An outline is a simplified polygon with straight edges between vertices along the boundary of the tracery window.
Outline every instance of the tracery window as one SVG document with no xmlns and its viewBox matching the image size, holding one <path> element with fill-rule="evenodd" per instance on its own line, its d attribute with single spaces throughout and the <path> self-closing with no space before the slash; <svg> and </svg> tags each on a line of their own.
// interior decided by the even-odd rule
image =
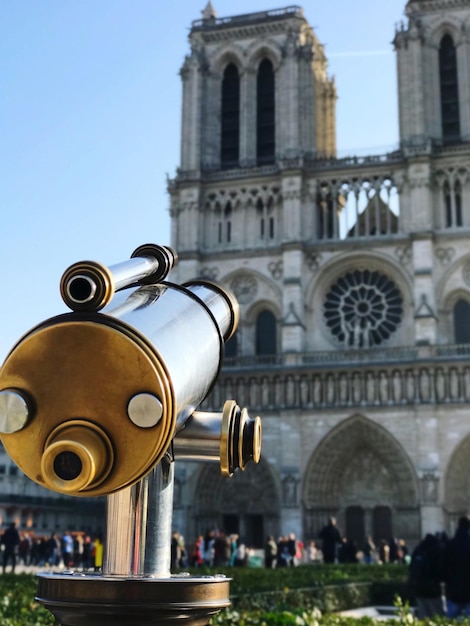
<svg viewBox="0 0 470 626">
<path fill-rule="evenodd" d="M 228 358 L 235 358 L 238 354 L 238 332 L 237 332 L 233 335 L 232 335 L 225 345 L 225 357 Z"/>
<path fill-rule="evenodd" d="M 365 269 L 358 269 L 346 273 L 334 283 L 326 297 L 324 305 L 324 317 L 327 325 L 334 336 L 346 347 L 367 348 L 379 345 L 390 338 L 396 331 L 402 320 L 403 314 L 403 300 L 400 292 L 394 282 L 382 273 Z"/>
<path fill-rule="evenodd" d="M 444 142 L 452 142 L 458 140 L 460 136 L 459 98 L 458 87 L 457 59 L 456 50 L 452 37 L 448 34 L 443 36 L 440 44 L 439 55 L 440 88 L 441 104 L 442 134 Z"/>
<path fill-rule="evenodd" d="M 269 198 L 268 202 L 264 203 L 262 199 L 259 197 L 256 206 L 256 211 L 259 222 L 259 237 L 264 240 L 269 239 L 274 239 L 275 231 L 274 217 L 272 214 L 273 206 L 273 202 L 272 198 Z"/>
<path fill-rule="evenodd" d="M 222 82 L 222 100 L 221 123 L 221 164 L 223 168 L 237 167 L 239 159 L 240 116 L 240 83 L 238 69 L 232 62 L 225 69 Z"/>
<path fill-rule="evenodd" d="M 447 180 L 444 182 L 443 189 L 445 213 L 445 223 L 447 228 L 458 227 L 463 226 L 462 199 L 462 185 L 458 179 L 452 184 Z"/>
<path fill-rule="evenodd" d="M 260 64 L 258 69 L 257 80 L 257 160 L 258 164 L 274 163 L 275 149 L 275 82 L 273 66 L 270 60 L 264 59 Z"/>
<path fill-rule="evenodd" d="M 258 316 L 256 320 L 256 339 L 255 346 L 257 355 L 269 355 L 276 354 L 277 350 L 276 331 L 276 320 L 274 314 L 268 310 L 263 310 Z"/>
<path fill-rule="evenodd" d="M 217 240 L 219 244 L 224 243 L 230 243 L 232 239 L 232 207 L 229 201 L 224 208 L 223 212 L 218 209 L 217 212 L 219 219 L 217 227 Z"/>
<path fill-rule="evenodd" d="M 455 305 L 453 310 L 454 332 L 454 340 L 456 344 L 470 344 L 470 303 L 463 299 L 459 299 Z"/>
</svg>

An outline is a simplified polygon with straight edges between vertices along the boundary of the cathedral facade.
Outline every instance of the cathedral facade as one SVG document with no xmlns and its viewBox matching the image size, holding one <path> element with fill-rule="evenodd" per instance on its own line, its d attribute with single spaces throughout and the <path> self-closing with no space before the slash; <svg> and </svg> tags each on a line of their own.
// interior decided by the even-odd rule
<svg viewBox="0 0 470 626">
<path fill-rule="evenodd" d="M 235 293 L 241 307 L 241 323 L 228 345 L 218 384 L 202 408 L 220 411 L 225 399 L 233 399 L 263 420 L 262 461 L 227 479 L 212 465 L 177 462 L 174 525 L 188 540 L 212 527 L 238 533 L 250 545 L 261 546 L 267 533 L 276 536 L 293 532 L 304 539 L 315 538 L 329 516 L 335 516 L 343 534 L 361 543 L 369 534 L 376 540 L 397 536 L 413 544 L 426 532 L 453 531 L 458 516 L 469 512 L 470 482 L 470 143 L 470 6 L 467 0 L 410 0 L 405 7 L 406 22 L 396 30 L 393 42 L 397 59 L 400 149 L 387 154 L 345 158 L 336 158 L 335 115 L 336 88 L 328 73 L 326 53 L 299 7 L 219 18 L 209 1 L 201 19 L 191 24 L 189 52 L 180 71 L 183 85 L 181 159 L 175 178 L 169 181 L 173 245 L 180 258 L 171 278 L 179 283 L 199 277 L 217 280 Z"/>
</svg>

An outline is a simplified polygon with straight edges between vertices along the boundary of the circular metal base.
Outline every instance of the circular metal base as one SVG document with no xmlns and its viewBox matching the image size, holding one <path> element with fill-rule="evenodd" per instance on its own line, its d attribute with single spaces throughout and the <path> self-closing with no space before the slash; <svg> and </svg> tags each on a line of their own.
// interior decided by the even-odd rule
<svg viewBox="0 0 470 626">
<path fill-rule="evenodd" d="M 162 626 L 178 624 L 201 626 L 208 624 L 211 617 L 222 609 L 230 605 L 229 594 L 230 579 L 220 576 L 194 577 L 186 575 L 180 575 L 167 578 L 137 578 L 107 577 L 97 574 L 71 572 L 58 574 L 40 574 L 36 599 L 41 604 L 51 611 L 62 626 L 126 626 L 157 625 Z"/>
</svg>

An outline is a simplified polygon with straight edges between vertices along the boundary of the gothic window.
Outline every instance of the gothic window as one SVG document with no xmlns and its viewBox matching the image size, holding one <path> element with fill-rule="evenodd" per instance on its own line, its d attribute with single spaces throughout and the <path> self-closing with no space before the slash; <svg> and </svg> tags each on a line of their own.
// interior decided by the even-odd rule
<svg viewBox="0 0 470 626">
<path fill-rule="evenodd" d="M 346 273 L 338 279 L 327 294 L 324 305 L 324 317 L 327 325 L 332 333 L 341 343 L 344 347 L 367 348 L 379 345 L 390 338 L 395 332 L 402 321 L 403 313 L 403 300 L 400 292 L 394 282 L 382 273 L 365 269 L 358 269 Z"/>
<path fill-rule="evenodd" d="M 272 312 L 265 310 L 258 315 L 256 322 L 256 355 L 268 355 L 277 353 L 276 329 L 276 319 Z"/>
<path fill-rule="evenodd" d="M 459 139 L 460 135 L 459 102 L 457 64 L 457 58 L 455 45 L 450 35 L 444 35 L 440 43 L 439 54 L 440 87 L 441 105 L 442 133 L 444 142 L 453 142 Z"/>
<path fill-rule="evenodd" d="M 318 239 L 329 239 L 334 237 L 335 215 L 333 206 L 334 204 L 332 194 L 327 185 L 322 185 L 317 195 L 316 205 L 317 207 L 317 227 Z"/>
<path fill-rule="evenodd" d="M 219 206 L 216 211 L 216 215 L 218 215 L 217 234 L 217 240 L 219 244 L 231 242 L 232 238 L 232 209 L 231 204 L 232 203 L 228 202 L 225 207 L 222 214 Z"/>
<path fill-rule="evenodd" d="M 237 332 L 233 335 L 232 335 L 225 345 L 225 357 L 228 358 L 234 358 L 237 356 L 238 352 L 238 334 Z"/>
<path fill-rule="evenodd" d="M 447 179 L 443 186 L 444 205 L 445 213 L 445 224 L 447 228 L 458 227 L 463 226 L 462 199 L 462 187 L 460 182 L 458 179 L 452 186 Z"/>
<path fill-rule="evenodd" d="M 275 154 L 275 83 L 274 72 L 272 64 L 268 59 L 264 59 L 260 64 L 257 77 L 257 160 L 258 164 L 273 163 Z"/>
<path fill-rule="evenodd" d="M 274 227 L 274 218 L 271 214 L 273 209 L 272 210 L 273 203 L 271 197 L 266 205 L 261 198 L 258 198 L 256 206 L 256 211 L 257 217 L 259 221 L 259 237 L 264 240 L 269 239 L 274 239 L 275 228 Z"/>
<path fill-rule="evenodd" d="M 465 300 L 459 299 L 455 305 L 453 310 L 454 332 L 454 338 L 455 344 L 470 344 L 470 304 Z"/>
<path fill-rule="evenodd" d="M 225 69 L 222 82 L 222 101 L 221 124 L 221 164 L 223 168 L 237 167 L 239 158 L 239 142 L 240 120 L 240 83 L 238 71 L 235 65 L 231 63 Z"/>
</svg>

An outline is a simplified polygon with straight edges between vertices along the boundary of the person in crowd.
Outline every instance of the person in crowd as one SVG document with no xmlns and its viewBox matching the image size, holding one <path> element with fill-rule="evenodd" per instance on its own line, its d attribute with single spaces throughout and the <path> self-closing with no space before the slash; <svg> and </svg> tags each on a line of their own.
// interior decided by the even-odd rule
<svg viewBox="0 0 470 626">
<path fill-rule="evenodd" d="M 323 559 L 325 563 L 335 563 L 337 556 L 337 550 L 342 541 L 341 534 L 337 527 L 335 517 L 330 517 L 328 524 L 323 527 L 319 534 L 319 537 L 322 541 L 322 547 Z"/>
<path fill-rule="evenodd" d="M 317 548 L 316 543 L 314 540 L 310 540 L 308 543 L 306 551 L 306 555 L 307 563 L 311 564 L 317 562 L 319 557 L 319 552 Z"/>
<path fill-rule="evenodd" d="M 65 568 L 69 568 L 73 565 L 74 543 L 73 538 L 70 532 L 66 531 L 62 537 L 62 557 Z"/>
<path fill-rule="evenodd" d="M 217 567 L 228 565 L 228 559 L 226 559 L 226 541 L 225 532 L 222 530 L 220 530 L 215 533 L 214 546 L 214 566 Z"/>
<path fill-rule="evenodd" d="M 291 565 L 292 554 L 289 545 L 289 540 L 287 536 L 283 536 L 279 538 L 277 545 L 277 567 L 286 567 Z"/>
<path fill-rule="evenodd" d="M 453 538 L 448 541 L 444 548 L 444 553 L 443 578 L 445 583 L 447 612 L 447 617 L 454 618 L 461 615 L 470 616 L 470 519 L 467 515 L 459 518 L 457 529 Z"/>
<path fill-rule="evenodd" d="M 379 546 L 379 557 L 380 563 L 384 564 L 390 562 L 390 547 L 388 542 L 384 539 L 382 539 Z"/>
<path fill-rule="evenodd" d="M 345 537 L 344 537 L 340 546 L 338 550 L 338 563 L 358 563 L 357 554 L 357 549 L 356 545 L 354 541 Z"/>
<path fill-rule="evenodd" d="M 364 545 L 363 551 L 364 559 L 364 564 L 373 564 L 376 559 L 376 547 L 371 536 L 368 536 Z"/>
<path fill-rule="evenodd" d="M 190 563 L 193 567 L 198 567 L 204 564 L 203 554 L 203 550 L 204 536 L 200 534 L 195 541 L 191 552 Z"/>
<path fill-rule="evenodd" d="M 409 568 L 409 582 L 410 588 L 416 599 L 416 614 L 419 619 L 431 618 L 435 616 L 442 616 L 445 614 L 442 590 L 443 570 L 443 548 L 439 540 L 435 535 L 427 534 L 412 553 Z"/>
<path fill-rule="evenodd" d="M 92 553 L 92 541 L 90 536 L 86 535 L 84 539 L 83 546 L 83 570 L 89 570 L 92 566 L 92 560 L 93 562 L 91 551 Z"/>
<path fill-rule="evenodd" d="M 170 565 L 171 571 L 175 571 L 179 566 L 180 561 L 181 557 L 181 552 L 179 540 L 179 532 L 175 530 L 172 534 L 171 543 L 171 552 Z"/>
<path fill-rule="evenodd" d="M 231 549 L 229 564 L 230 567 L 233 567 L 235 565 L 239 536 L 239 535 L 235 533 L 234 533 L 230 535 L 231 543 L 230 549 Z"/>
<path fill-rule="evenodd" d="M 238 542 L 235 554 L 235 558 L 234 565 L 237 567 L 246 566 L 247 562 L 248 555 L 246 546 L 243 541 L 239 539 Z"/>
<path fill-rule="evenodd" d="M 269 569 L 274 568 L 276 564 L 277 550 L 277 545 L 272 535 L 269 535 L 266 542 L 265 547 L 265 567 Z"/>
<path fill-rule="evenodd" d="M 103 551 L 104 547 L 100 536 L 97 536 L 94 541 L 93 544 L 92 552 L 94 560 L 94 571 L 100 571 L 102 567 L 103 559 Z"/>
<path fill-rule="evenodd" d="M 21 540 L 19 546 L 19 557 L 24 566 L 28 566 L 31 562 L 32 540 L 30 534 L 26 532 L 21 536 Z"/>
<path fill-rule="evenodd" d="M 203 556 L 204 564 L 208 567 L 212 567 L 214 560 L 214 552 L 215 538 L 213 530 L 208 530 L 204 538 L 203 545 Z"/>
<path fill-rule="evenodd" d="M 18 547 L 20 543 L 20 537 L 15 524 L 13 521 L 4 532 L 1 541 L 2 545 L 4 546 L 3 551 L 3 574 L 5 574 L 8 562 L 11 561 L 12 568 L 10 572 L 14 573 L 16 565 L 16 559 Z"/>
</svg>

